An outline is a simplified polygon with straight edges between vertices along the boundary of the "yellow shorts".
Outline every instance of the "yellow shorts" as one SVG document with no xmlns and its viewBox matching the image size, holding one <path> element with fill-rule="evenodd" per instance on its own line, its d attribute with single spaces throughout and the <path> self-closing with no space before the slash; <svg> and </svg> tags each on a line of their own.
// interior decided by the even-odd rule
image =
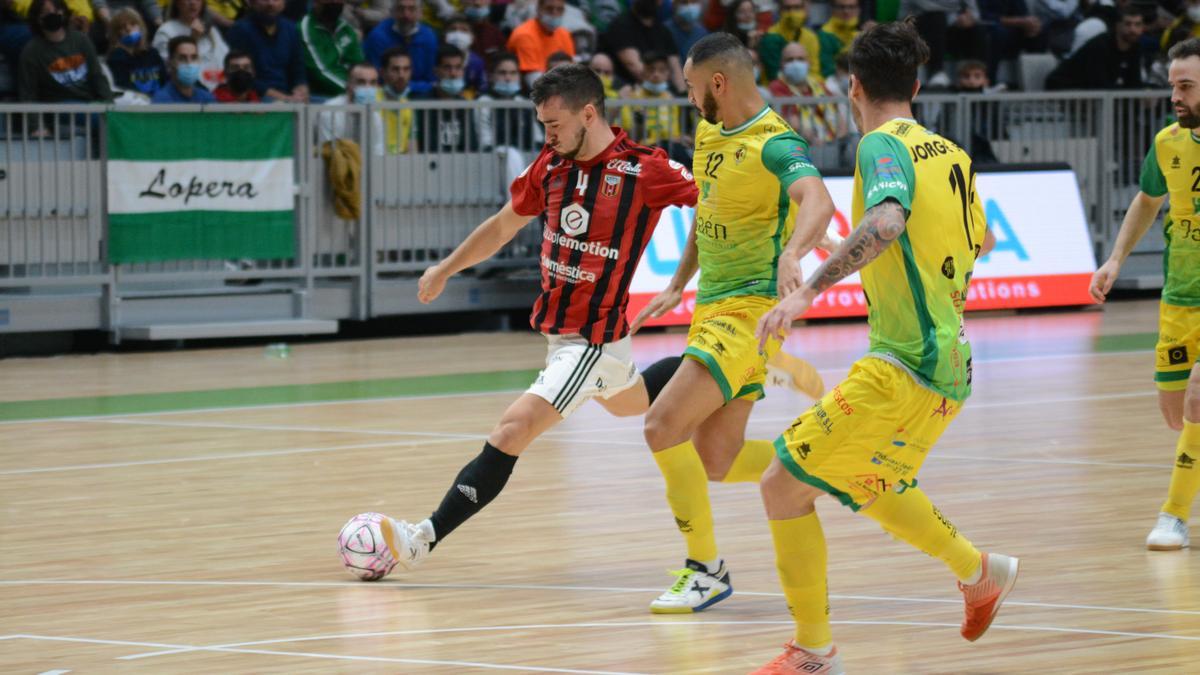
<svg viewBox="0 0 1200 675">
<path fill-rule="evenodd" d="M 889 489 L 899 492 L 916 485 L 916 475 L 928 452 L 958 412 L 961 404 L 919 385 L 906 370 L 880 358 L 865 357 L 854 364 L 847 378 L 804 413 L 775 442 L 776 453 L 786 468 L 798 479 L 828 493 L 856 512 Z"/>
<path fill-rule="evenodd" d="M 768 359 L 778 351 L 780 343 L 776 338 L 768 342 L 766 353 L 760 352 L 755 332 L 759 319 L 778 303 L 776 299 L 759 296 L 735 296 L 696 306 L 688 334 L 688 345 L 683 354 L 706 366 L 723 393 L 726 402 L 740 397 L 753 401 L 762 398 Z"/>
<path fill-rule="evenodd" d="M 1185 307 L 1160 303 L 1160 325 L 1158 341 L 1156 345 L 1156 362 L 1155 381 L 1158 389 L 1165 391 L 1182 391 L 1186 389 L 1191 370 L 1197 359 L 1197 354 L 1200 349 L 1200 307 Z"/>
</svg>

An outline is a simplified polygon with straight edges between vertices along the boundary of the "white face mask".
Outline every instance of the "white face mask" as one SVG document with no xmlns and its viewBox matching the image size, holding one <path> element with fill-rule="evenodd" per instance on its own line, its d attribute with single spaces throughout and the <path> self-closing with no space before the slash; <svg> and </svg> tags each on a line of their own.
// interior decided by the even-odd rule
<svg viewBox="0 0 1200 675">
<path fill-rule="evenodd" d="M 1200 5 L 1188 5 L 1186 12 L 1189 19 L 1194 23 L 1200 23 Z"/>
<path fill-rule="evenodd" d="M 473 41 L 473 34 L 463 31 L 451 31 L 446 34 L 444 39 L 446 43 L 454 46 L 464 52 L 468 51 Z"/>
</svg>

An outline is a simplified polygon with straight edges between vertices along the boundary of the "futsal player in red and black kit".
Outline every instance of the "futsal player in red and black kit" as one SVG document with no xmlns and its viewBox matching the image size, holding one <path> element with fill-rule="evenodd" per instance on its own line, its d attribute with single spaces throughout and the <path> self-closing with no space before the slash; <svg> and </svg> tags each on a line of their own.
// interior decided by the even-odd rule
<svg viewBox="0 0 1200 675">
<path fill-rule="evenodd" d="M 492 501 L 503 489 L 519 456 L 532 441 L 573 412 L 581 403 L 593 398 L 616 417 L 644 414 L 680 364 L 680 356 L 659 360 L 639 375 L 632 360 L 629 319 L 626 315 L 629 285 L 662 211 L 666 206 L 694 206 L 698 193 L 691 172 L 661 151 L 637 144 L 605 121 L 603 83 L 584 65 L 570 64 L 551 69 L 534 84 L 531 97 L 546 132 L 546 147 L 511 186 L 511 201 L 476 228 L 450 256 L 425 272 L 419 282 L 418 300 L 427 304 L 439 296 L 451 276 L 493 256 L 535 217 L 543 234 L 540 259 L 542 291 L 533 309 L 531 325 L 549 339 L 546 365 L 530 388 L 512 403 L 490 433 L 481 453 L 463 467 L 433 514 L 419 524 L 388 518 L 382 529 L 392 555 L 402 569 L 412 569 L 446 536 Z"/>
</svg>

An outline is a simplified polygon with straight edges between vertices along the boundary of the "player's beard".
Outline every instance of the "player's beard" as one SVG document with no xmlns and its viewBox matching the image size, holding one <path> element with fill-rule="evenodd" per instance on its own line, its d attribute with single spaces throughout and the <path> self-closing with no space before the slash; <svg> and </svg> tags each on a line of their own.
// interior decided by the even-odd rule
<svg viewBox="0 0 1200 675">
<path fill-rule="evenodd" d="M 1175 108 L 1179 124 L 1182 128 L 1193 129 L 1200 127 L 1200 113 L 1194 108 L 1190 108 L 1185 105 Z"/>
<path fill-rule="evenodd" d="M 575 159 L 577 157 L 583 146 L 586 138 L 586 128 L 581 127 L 576 136 L 576 144 L 574 148 L 569 150 L 556 150 L 557 154 L 566 159 L 571 160 Z"/>
<path fill-rule="evenodd" d="M 706 91 L 703 98 L 700 111 L 701 115 L 705 121 L 711 124 L 717 124 L 719 120 L 719 111 L 717 103 L 710 90 Z"/>
</svg>

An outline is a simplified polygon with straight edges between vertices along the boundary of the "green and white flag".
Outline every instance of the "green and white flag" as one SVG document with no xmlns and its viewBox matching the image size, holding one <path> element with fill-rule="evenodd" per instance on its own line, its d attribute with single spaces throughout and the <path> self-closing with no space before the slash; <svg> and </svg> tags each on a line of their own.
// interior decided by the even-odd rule
<svg viewBox="0 0 1200 675">
<path fill-rule="evenodd" d="M 294 122 L 291 113 L 161 113 L 107 112 L 108 163 L 107 168 L 109 225 L 108 259 L 112 264 L 183 259 L 285 259 L 295 257 Z"/>
</svg>

